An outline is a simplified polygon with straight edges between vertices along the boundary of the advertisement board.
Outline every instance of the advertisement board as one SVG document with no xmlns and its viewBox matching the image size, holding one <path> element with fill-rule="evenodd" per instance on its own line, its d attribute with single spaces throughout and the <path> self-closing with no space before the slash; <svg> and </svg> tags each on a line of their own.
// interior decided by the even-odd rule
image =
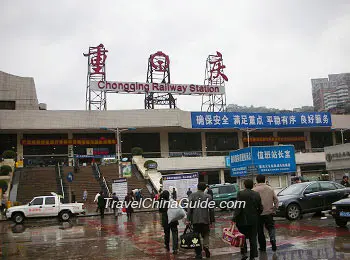
<svg viewBox="0 0 350 260">
<path fill-rule="evenodd" d="M 90 88 L 93 90 L 105 91 L 109 92 L 122 93 L 141 94 L 148 93 L 169 93 L 181 95 L 211 95 L 224 94 L 225 90 L 224 86 L 185 84 L 178 84 L 156 83 L 150 83 L 128 82 L 104 81 L 92 81 L 90 84 Z"/>
<path fill-rule="evenodd" d="M 119 200 L 124 201 L 124 200 L 126 196 L 128 191 L 127 180 L 126 178 L 122 178 L 118 179 L 114 179 L 112 183 L 112 193 L 116 193 L 117 197 L 118 195 Z"/>
<path fill-rule="evenodd" d="M 131 162 L 120 162 L 120 165 L 122 176 L 127 178 L 131 177 L 132 173 L 132 171 Z"/>
<path fill-rule="evenodd" d="M 290 145 L 280 145 L 278 146 L 255 146 L 238 150 L 236 151 L 230 152 L 231 176 L 245 176 L 249 174 L 270 174 L 287 173 L 296 172 L 296 168 L 295 153 L 294 146 Z"/>
<path fill-rule="evenodd" d="M 313 127 L 331 127 L 332 125 L 330 113 L 322 112 L 294 113 L 252 113 L 230 112 L 191 112 L 191 118 L 192 128 L 233 128 L 242 129 L 251 128 L 255 129 L 272 128 L 299 128 L 304 127 L 308 128 Z"/>
<path fill-rule="evenodd" d="M 173 189 L 174 187 L 177 192 L 177 200 L 187 197 L 187 192 L 189 188 L 190 188 L 192 192 L 193 192 L 197 191 L 198 179 L 198 172 L 193 173 L 174 174 L 162 176 L 163 184 L 163 190 L 168 190 L 172 195 Z"/>
</svg>

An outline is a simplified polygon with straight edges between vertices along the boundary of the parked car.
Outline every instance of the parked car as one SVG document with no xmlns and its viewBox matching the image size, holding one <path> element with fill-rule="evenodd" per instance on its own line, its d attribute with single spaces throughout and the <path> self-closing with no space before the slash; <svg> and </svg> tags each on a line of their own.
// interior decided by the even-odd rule
<svg viewBox="0 0 350 260">
<path fill-rule="evenodd" d="M 224 184 L 218 184 L 210 185 L 210 189 L 212 190 L 213 194 L 213 199 L 215 202 L 216 207 L 220 207 L 221 209 L 225 209 L 226 207 L 223 202 L 221 205 L 221 202 L 225 201 L 226 203 L 230 201 L 235 201 L 237 197 L 237 194 L 239 190 L 239 186 L 236 184 L 226 183 Z"/>
<path fill-rule="evenodd" d="M 341 200 L 340 200 L 333 203 L 332 206 L 332 215 L 334 218 L 337 225 L 341 227 L 345 227 L 350 219 L 350 198 L 346 198 Z"/>
<path fill-rule="evenodd" d="M 347 188 L 340 184 L 330 181 L 311 181 L 313 182 L 298 183 L 287 187 L 281 191 L 277 194 L 279 201 L 278 209 L 276 213 L 277 216 L 289 218 L 287 219 L 291 220 L 299 219 L 302 214 L 307 213 L 320 212 L 324 210 L 330 210 L 333 203 L 339 200 L 347 197 L 350 193 L 350 188 Z"/>
<path fill-rule="evenodd" d="M 81 214 L 85 214 L 85 208 L 83 203 L 69 203 L 65 204 L 61 203 L 59 196 L 51 192 L 52 196 L 46 196 L 34 197 L 31 202 L 25 205 L 11 207 L 6 211 L 6 215 L 7 219 L 11 219 L 18 224 L 23 222 L 26 218 L 49 217 L 58 217 L 62 221 L 68 221 L 72 216 Z"/>
</svg>

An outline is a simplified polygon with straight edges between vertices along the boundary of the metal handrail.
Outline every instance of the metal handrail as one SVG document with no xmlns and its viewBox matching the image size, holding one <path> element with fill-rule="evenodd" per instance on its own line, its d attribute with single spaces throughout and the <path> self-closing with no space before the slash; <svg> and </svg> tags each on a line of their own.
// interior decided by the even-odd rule
<svg viewBox="0 0 350 260">
<path fill-rule="evenodd" d="M 62 193 L 62 197 L 65 198 L 65 195 L 63 186 L 63 182 L 61 173 L 61 169 L 59 163 L 57 164 L 58 168 L 58 173 L 60 181 Z"/>
<path fill-rule="evenodd" d="M 106 181 L 104 176 L 103 178 L 103 182 L 105 186 L 105 187 L 107 190 L 109 197 L 110 195 L 111 194 Z"/>
</svg>

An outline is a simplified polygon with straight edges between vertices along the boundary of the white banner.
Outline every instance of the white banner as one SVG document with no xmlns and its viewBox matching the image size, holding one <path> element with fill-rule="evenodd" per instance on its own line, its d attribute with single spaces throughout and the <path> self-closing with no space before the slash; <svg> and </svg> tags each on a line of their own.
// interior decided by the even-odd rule
<svg viewBox="0 0 350 260">
<path fill-rule="evenodd" d="M 172 174 L 162 176 L 163 182 L 163 189 L 169 191 L 171 196 L 174 187 L 177 192 L 177 200 L 187 197 L 187 192 L 189 188 L 190 188 L 192 192 L 196 192 L 197 191 L 198 179 L 198 173 L 196 172 L 194 173 Z"/>
<path fill-rule="evenodd" d="M 185 84 L 176 84 L 154 83 L 125 82 L 105 81 L 91 81 L 90 86 L 91 90 L 98 90 L 111 92 L 122 93 L 142 94 L 145 93 L 170 93 L 182 95 L 209 95 L 224 94 L 225 90 L 224 86 L 205 85 Z"/>
<path fill-rule="evenodd" d="M 128 191 L 127 188 L 127 182 L 126 178 L 119 178 L 121 179 L 117 179 L 113 180 L 112 187 L 112 193 L 116 193 L 120 201 L 124 201 L 124 200 L 126 196 Z"/>
</svg>

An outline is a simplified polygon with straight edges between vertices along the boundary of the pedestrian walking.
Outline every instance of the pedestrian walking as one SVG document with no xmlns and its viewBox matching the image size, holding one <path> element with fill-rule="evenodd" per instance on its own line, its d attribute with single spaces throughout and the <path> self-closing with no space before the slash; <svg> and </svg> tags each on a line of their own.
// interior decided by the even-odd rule
<svg viewBox="0 0 350 260">
<path fill-rule="evenodd" d="M 348 180 L 348 176 L 344 175 L 342 180 L 340 184 L 346 187 L 350 187 L 350 184 Z"/>
<path fill-rule="evenodd" d="M 119 201 L 119 199 L 115 192 L 112 194 L 112 205 L 111 205 L 113 209 L 114 215 L 116 215 L 117 207 L 117 205 Z"/>
<path fill-rule="evenodd" d="M 170 195 L 169 191 L 166 190 L 161 194 L 160 199 L 160 204 L 159 211 L 162 215 L 162 219 L 161 222 L 163 227 L 164 233 L 164 245 L 167 251 L 170 251 L 170 232 L 171 230 L 172 238 L 172 244 L 173 254 L 177 254 L 178 250 L 178 227 L 179 223 L 178 221 L 174 221 L 170 223 L 168 223 L 168 216 L 167 212 L 169 207 Z"/>
<path fill-rule="evenodd" d="M 269 235 L 270 241 L 272 247 L 272 251 L 277 251 L 276 240 L 276 233 L 274 220 L 274 216 L 278 207 L 278 199 L 273 189 L 269 186 L 265 184 L 265 175 L 257 175 L 256 179 L 257 183 L 256 187 L 252 189 L 260 194 L 261 200 L 263 207 L 263 211 L 259 217 L 258 228 L 258 233 L 259 251 L 266 251 L 266 240 L 264 232 L 264 226 L 267 230 Z"/>
<path fill-rule="evenodd" d="M 175 188 L 174 186 L 172 194 L 172 198 L 175 200 L 177 200 L 177 193 Z"/>
<path fill-rule="evenodd" d="M 102 194 L 99 192 L 95 195 L 94 202 L 97 203 L 97 206 L 96 211 L 97 213 L 99 209 L 98 205 L 98 197 Z"/>
<path fill-rule="evenodd" d="M 238 229 L 241 233 L 245 235 L 245 240 L 244 245 L 241 249 L 242 259 L 248 259 L 247 252 L 247 244 L 246 240 L 248 239 L 250 244 L 250 259 L 255 259 L 255 257 L 258 257 L 257 240 L 257 229 L 259 217 L 263 210 L 261 199 L 259 193 L 252 190 L 254 184 L 252 179 L 248 179 L 244 181 L 245 190 L 238 192 L 237 201 L 244 201 L 245 203 L 244 207 L 236 207 L 234 213 L 232 220 L 235 222 Z"/>
<path fill-rule="evenodd" d="M 211 225 L 210 217 L 210 213 L 213 209 L 209 207 L 209 203 L 212 199 L 210 195 L 204 193 L 206 188 L 206 184 L 202 182 L 198 184 L 198 191 L 191 194 L 189 198 L 189 206 L 187 216 L 187 221 L 193 225 L 193 231 L 200 234 L 202 238 L 203 242 L 203 249 L 207 258 L 211 256 L 209 249 L 209 243 L 210 223 Z M 195 248 L 196 259 L 202 259 L 202 247 L 197 247 L 199 248 Z M 199 203 L 204 202 L 206 203 Z"/>
<path fill-rule="evenodd" d="M 127 218 L 130 219 L 132 215 L 133 212 L 132 203 L 134 200 L 133 196 L 133 192 L 130 192 L 125 198 L 124 200 L 126 208 Z"/>
<path fill-rule="evenodd" d="M 213 192 L 209 186 L 208 184 L 207 189 L 207 194 L 211 196 L 213 199 Z"/>
<path fill-rule="evenodd" d="M 88 193 L 86 189 L 84 189 L 83 196 L 83 202 L 86 202 L 87 200 Z"/>
<path fill-rule="evenodd" d="M 188 197 L 192 194 L 191 188 L 188 188 L 188 189 L 187 193 L 186 193 Z"/>
<path fill-rule="evenodd" d="M 104 212 L 106 204 L 104 196 L 102 190 L 100 193 L 100 197 L 99 195 L 97 200 L 98 208 L 100 212 L 101 219 L 105 218 L 104 217 Z"/>
</svg>

